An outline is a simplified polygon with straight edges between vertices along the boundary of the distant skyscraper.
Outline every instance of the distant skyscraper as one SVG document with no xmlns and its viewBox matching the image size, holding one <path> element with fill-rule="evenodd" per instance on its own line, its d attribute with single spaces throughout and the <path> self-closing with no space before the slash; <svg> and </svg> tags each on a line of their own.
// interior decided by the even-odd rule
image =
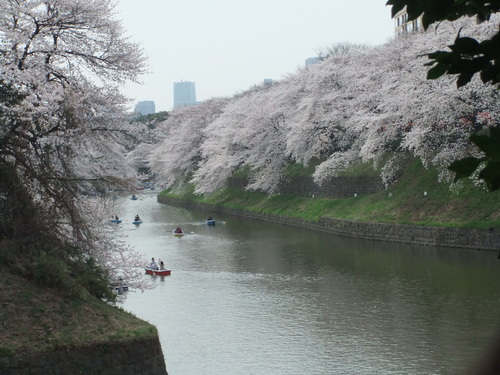
<svg viewBox="0 0 500 375">
<path fill-rule="evenodd" d="M 141 101 L 136 104 L 135 108 L 135 112 L 140 114 L 141 115 L 146 115 L 155 113 L 155 106 L 154 101 Z"/>
<path fill-rule="evenodd" d="M 191 106 L 196 104 L 196 91 L 194 82 L 184 81 L 179 82 L 174 82 L 174 109 L 177 108 Z"/>
<path fill-rule="evenodd" d="M 321 60 L 320 59 L 319 57 L 313 57 L 311 58 L 307 58 L 305 61 L 305 66 L 312 65 L 317 63 Z"/>
</svg>

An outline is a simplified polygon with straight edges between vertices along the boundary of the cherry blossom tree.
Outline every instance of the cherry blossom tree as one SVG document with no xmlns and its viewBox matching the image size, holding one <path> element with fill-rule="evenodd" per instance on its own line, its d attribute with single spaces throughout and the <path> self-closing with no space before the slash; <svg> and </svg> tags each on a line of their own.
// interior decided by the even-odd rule
<svg viewBox="0 0 500 375">
<path fill-rule="evenodd" d="M 453 44 L 448 46 L 450 51 L 438 51 L 425 54 L 432 60 L 428 65 L 432 66 L 428 73 L 430 79 L 440 78 L 443 74 L 458 74 L 457 86 L 460 87 L 467 84 L 475 74 L 480 73 L 481 81 L 496 84 L 500 83 L 500 67 L 497 61 L 500 50 L 500 33 L 497 26 L 496 31 L 480 36 L 462 36 L 462 29 L 458 33 Z M 477 23 L 491 21 L 498 25 L 498 20 L 491 16 L 500 11 L 500 6 L 498 2 L 493 2 L 477 0 L 466 1 L 456 0 L 451 0 L 444 2 L 437 2 L 433 0 L 388 0 L 387 5 L 392 5 L 392 15 L 395 16 L 399 11 L 406 9 L 409 20 L 414 20 L 421 16 L 425 30 L 437 22 L 446 21 L 454 21 L 465 16 L 469 17 L 476 16 Z M 480 43 L 477 39 L 483 39 Z"/>
<path fill-rule="evenodd" d="M 282 179 L 284 170 L 288 162 L 289 157 L 286 151 L 286 136 L 289 126 L 288 119 L 285 115 L 293 104 L 294 99 L 288 95 L 294 92 L 284 89 L 287 83 L 281 83 L 276 86 L 256 88 L 234 98 L 226 106 L 222 114 L 206 128 L 204 133 L 206 137 L 201 147 L 202 160 L 192 179 L 196 186 L 196 193 L 210 193 L 223 186 L 226 180 L 239 168 L 247 167 L 250 171 L 248 189 L 265 191 L 270 193 L 275 192 Z"/>
<path fill-rule="evenodd" d="M 69 272 L 79 264 L 96 262 L 109 272 L 107 277 L 113 277 L 128 270 L 119 270 L 122 259 L 113 255 L 110 240 L 100 235 L 95 223 L 102 222 L 101 210 L 89 210 L 88 202 L 82 198 L 82 192 L 91 193 L 125 183 L 127 178 L 133 179 L 135 171 L 124 163 L 124 154 L 133 137 L 134 127 L 130 127 L 126 112 L 126 99 L 118 92 L 119 85 L 128 80 L 136 80 L 144 70 L 144 60 L 140 47 L 126 38 L 120 23 L 114 17 L 114 3 L 110 0 L 5 0 L 0 3 L 0 169 L 2 176 L 0 204 L 6 209 L 1 215 L 3 226 L 0 237 L 14 242 L 19 252 L 8 257 L 11 263 L 15 257 L 29 276 L 37 275 L 34 266 L 41 257 L 39 243 L 44 243 L 43 252 L 67 267 Z"/>
<path fill-rule="evenodd" d="M 498 86 L 500 82 L 500 67 L 498 60 L 500 53 L 500 33 L 497 28 L 490 28 L 485 33 L 472 35 L 460 28 L 452 45 L 447 45 L 448 50 L 444 50 L 439 47 L 437 51 L 425 53 L 431 61 L 425 65 L 432 67 L 427 73 L 428 79 L 438 79 L 445 74 L 458 75 L 457 82 L 457 88 L 468 84 L 475 77 L 479 77 L 483 83 L 489 83 Z M 414 20 L 421 16 L 425 30 L 434 23 L 446 20 L 453 21 L 463 16 L 475 16 L 478 23 L 489 21 L 498 26 L 500 20 L 494 15 L 500 11 L 500 5 L 497 1 L 487 2 L 478 0 L 466 1 L 452 0 L 444 2 L 438 2 L 431 0 L 388 0 L 386 5 L 391 5 L 393 16 L 405 8 L 409 20 Z M 476 174 L 479 179 L 483 180 L 488 188 L 493 191 L 500 188 L 500 131 L 498 126 L 492 126 L 483 134 L 472 134 L 470 139 L 483 154 L 479 157 L 471 156 L 455 161 L 449 166 L 449 170 L 455 173 L 455 181 Z"/>
<path fill-rule="evenodd" d="M 442 23 L 438 29 L 397 38 L 381 46 L 369 48 L 355 48 L 347 53 L 335 54 L 317 64 L 302 68 L 269 86 L 259 86 L 226 100 L 213 120 L 199 117 L 200 108 L 185 108 L 176 117 L 175 126 L 182 129 L 186 127 L 203 134 L 193 142 L 179 144 L 174 155 L 185 155 L 187 149 L 191 155 L 175 162 L 182 167 L 169 175 L 171 185 L 191 178 L 197 193 L 206 194 L 224 186 L 226 181 L 239 168 L 247 167 L 250 173 L 247 188 L 271 193 L 277 190 L 289 163 L 298 163 L 306 166 L 312 162 L 318 163 L 313 177 L 320 183 L 342 172 L 351 165 L 360 161 L 371 162 L 378 168 L 385 183 L 390 184 L 398 178 L 398 159 L 407 155 L 419 157 L 426 166 L 437 166 L 442 181 L 451 182 L 453 176 L 447 168 L 450 162 L 466 155 L 479 156 L 469 138 L 472 133 L 484 131 L 487 127 L 498 124 L 499 103 L 497 90 L 474 79 L 466 86 L 457 90 L 451 76 L 431 81 L 427 80 L 423 57 L 429 49 L 442 48 L 459 28 L 470 35 L 485 35 L 495 32 L 491 23 L 477 24 L 466 18 L 450 23 Z M 159 145 L 152 158 L 162 152 L 172 152 L 175 148 Z M 175 168 L 165 157 L 160 164 L 163 171 Z M 170 129 L 165 138 L 171 138 Z"/>
<path fill-rule="evenodd" d="M 157 134 L 159 138 L 155 147 L 149 157 L 149 164 L 156 177 L 163 182 L 162 184 L 168 187 L 185 180 L 186 176 L 190 176 L 198 166 L 201 160 L 201 145 L 205 139 L 205 129 L 211 122 L 215 121 L 225 108 L 226 103 L 226 99 L 222 98 L 210 100 L 192 107 L 186 107 L 172 112 L 167 120 L 159 125 Z"/>
<path fill-rule="evenodd" d="M 164 137 L 161 137 L 158 128 L 162 123 L 168 119 L 169 113 L 165 111 L 160 111 L 160 112 L 144 115 L 136 116 L 132 121 L 132 123 L 137 125 L 136 131 L 133 135 L 133 141 L 127 148 L 127 161 L 139 172 L 141 179 L 151 179 L 156 177 L 151 173 L 148 163 L 149 156 L 152 146 L 157 144 Z"/>
</svg>

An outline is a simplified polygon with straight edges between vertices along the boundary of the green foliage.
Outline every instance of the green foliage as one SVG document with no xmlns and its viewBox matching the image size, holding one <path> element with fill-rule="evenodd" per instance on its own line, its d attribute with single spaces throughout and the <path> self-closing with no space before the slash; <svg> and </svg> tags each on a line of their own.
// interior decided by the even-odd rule
<svg viewBox="0 0 500 375">
<path fill-rule="evenodd" d="M 112 345 L 118 342 L 127 342 L 146 339 L 157 336 L 157 330 L 148 323 L 137 318 L 124 310 L 87 295 L 86 298 L 75 298 L 57 288 L 47 288 L 22 277 L 18 273 L 0 265 L 0 294 L 4 303 L 0 311 L 1 332 L 0 351 L 0 358 L 15 355 L 24 355 L 71 348 L 88 347 L 94 345 Z"/>
<path fill-rule="evenodd" d="M 9 347 L 0 346 L 0 358 L 2 357 L 6 357 L 13 356 L 15 353 L 14 349 Z"/>
<path fill-rule="evenodd" d="M 84 288 L 86 290 L 92 295 L 105 300 L 112 301 L 115 299 L 115 295 L 111 291 L 108 286 L 109 282 L 109 277 L 106 271 L 96 263 L 94 258 L 89 257 L 81 260 L 72 264 L 72 270 L 71 270 L 77 284 Z"/>
<path fill-rule="evenodd" d="M 77 296 L 88 294 L 111 301 L 115 300 L 115 295 L 108 288 L 108 275 L 98 264 L 81 249 L 63 242 L 51 229 L 51 220 L 40 213 L 25 187 L 17 178 L 14 168 L 4 165 L 0 165 L 0 244 L 0 264 L 6 265 L 11 269 L 29 279 L 33 279 L 39 284 L 58 289 L 70 295 Z"/>
<path fill-rule="evenodd" d="M 22 100 L 23 96 L 21 95 L 13 88 L 12 84 L 8 83 L 3 80 L 0 80 L 0 103 L 2 103 L 7 107 L 17 104 Z M 2 113 L 1 109 L 0 111 L 0 115 Z"/>
<path fill-rule="evenodd" d="M 105 270 L 100 267 L 93 258 L 85 256 L 78 255 L 78 250 L 70 246 L 66 246 L 63 248 L 46 248 L 39 251 L 34 257 L 31 267 L 27 266 L 32 272 L 35 280 L 39 284 L 55 288 L 60 290 L 71 296 L 80 297 L 88 293 L 96 297 L 110 301 L 115 300 L 115 296 L 108 287 L 109 282 L 109 278 Z"/>
<path fill-rule="evenodd" d="M 353 164 L 347 169 L 339 174 L 339 176 L 375 176 L 380 175 L 380 170 L 376 170 L 372 162 L 360 162 Z"/>
<path fill-rule="evenodd" d="M 36 255 L 33 261 L 33 271 L 35 280 L 39 283 L 52 287 L 61 288 L 69 282 L 69 271 L 67 266 L 64 262 L 53 255 L 43 250 L 41 250 L 37 256 Z"/>
<path fill-rule="evenodd" d="M 145 115 L 141 115 L 135 118 L 134 118 L 132 122 L 148 124 L 149 125 L 154 125 L 157 123 L 165 121 L 168 118 L 169 114 L 167 111 L 161 111 L 156 113 Z"/>
<path fill-rule="evenodd" d="M 379 175 L 380 171 L 376 170 L 372 162 L 358 162 L 360 163 L 353 164 L 347 169 L 339 173 L 339 176 L 372 176 Z M 309 165 L 306 167 L 301 164 L 297 163 L 291 163 L 287 165 L 286 172 L 286 176 L 293 177 L 312 176 L 315 170 L 316 166 L 320 164 L 323 161 L 316 159 L 311 161 Z M 389 158 L 391 156 L 388 154 L 384 160 Z"/>
<path fill-rule="evenodd" d="M 311 163 L 306 167 L 301 164 L 297 163 L 291 163 L 287 165 L 286 172 L 286 176 L 309 176 L 313 173 L 316 166 L 316 165 L 320 163 L 316 161 Z"/>
<path fill-rule="evenodd" d="M 489 135 L 484 134 L 474 135 L 469 139 L 483 152 L 485 156 L 480 158 L 472 157 L 467 157 L 452 163 L 449 167 L 451 171 L 456 173 L 455 181 L 471 176 L 482 164 L 484 167 L 479 173 L 478 177 L 483 180 L 484 180 L 489 190 L 494 191 L 500 189 L 500 128 L 490 128 Z"/>
<path fill-rule="evenodd" d="M 152 336 L 157 335 L 157 329 L 153 326 L 146 325 L 142 326 L 138 326 L 137 329 L 132 330 L 128 329 L 121 329 L 109 335 L 109 339 L 115 341 L 124 341 L 128 339 L 134 339 L 144 337 L 148 337 Z"/>
<path fill-rule="evenodd" d="M 449 185 L 437 182 L 437 171 L 433 169 L 425 169 L 419 160 L 409 157 L 403 166 L 403 172 L 397 183 L 386 190 L 375 194 L 339 199 L 312 198 L 290 195 L 269 195 L 259 192 L 252 192 L 235 189 L 227 189 L 206 197 L 195 195 L 187 190 L 183 193 L 175 196 L 182 199 L 201 202 L 234 209 L 240 209 L 257 212 L 299 218 L 316 222 L 323 216 L 356 221 L 375 222 L 451 227 L 457 227 L 487 229 L 493 227 L 500 227 L 500 190 L 490 193 L 474 186 L 468 181 L 463 181 L 461 189 L 451 190 Z M 345 171 L 349 175 L 356 175 L 351 171 Z"/>
<path fill-rule="evenodd" d="M 457 37 L 454 44 L 449 46 L 452 52 L 443 51 L 439 51 L 427 54 L 428 58 L 432 61 L 424 65 L 432 66 L 427 75 L 427 79 L 436 79 L 445 74 L 458 74 L 457 87 L 465 86 L 469 82 L 475 74 L 480 73 L 481 80 L 485 83 L 489 82 L 495 84 L 500 83 L 500 67 L 491 62 L 499 57 L 500 47 L 500 35 L 488 40 L 484 41 L 480 43 L 475 39 L 468 37 Z"/>
<path fill-rule="evenodd" d="M 250 166 L 246 165 L 239 168 L 233 173 L 233 177 L 245 178 L 249 176 L 250 174 Z"/>
</svg>

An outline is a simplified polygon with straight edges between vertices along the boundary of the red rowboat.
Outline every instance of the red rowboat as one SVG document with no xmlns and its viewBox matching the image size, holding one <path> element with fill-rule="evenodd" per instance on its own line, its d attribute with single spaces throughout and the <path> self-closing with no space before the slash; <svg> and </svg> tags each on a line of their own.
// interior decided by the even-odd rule
<svg viewBox="0 0 500 375">
<path fill-rule="evenodd" d="M 169 275 L 171 274 L 171 270 L 169 269 L 159 270 L 161 269 L 154 270 L 149 268 L 145 268 L 145 270 L 146 274 L 157 275 L 162 276 Z"/>
</svg>

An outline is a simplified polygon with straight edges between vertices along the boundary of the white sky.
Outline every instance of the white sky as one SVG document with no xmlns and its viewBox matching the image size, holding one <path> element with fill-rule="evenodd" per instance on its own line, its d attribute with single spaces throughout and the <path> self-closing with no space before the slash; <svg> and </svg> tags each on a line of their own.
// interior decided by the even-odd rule
<svg viewBox="0 0 500 375">
<path fill-rule="evenodd" d="M 148 59 L 148 69 L 150 73 L 142 77 L 142 85 L 128 84 L 122 92 L 133 100 L 132 110 L 137 101 L 153 100 L 157 111 L 170 111 L 173 106 L 173 83 L 183 80 L 195 82 L 198 101 L 220 96 L 231 96 L 267 79 L 280 80 L 289 73 L 295 73 L 298 67 L 304 65 L 305 59 L 316 56 L 319 50 L 341 42 L 363 43 L 371 45 L 383 44 L 394 36 L 394 24 L 390 14 L 390 7 L 385 6 L 386 0 L 180 0 L 118 0 L 117 17 L 122 20 L 126 33 L 132 40 L 141 44 Z"/>
</svg>

